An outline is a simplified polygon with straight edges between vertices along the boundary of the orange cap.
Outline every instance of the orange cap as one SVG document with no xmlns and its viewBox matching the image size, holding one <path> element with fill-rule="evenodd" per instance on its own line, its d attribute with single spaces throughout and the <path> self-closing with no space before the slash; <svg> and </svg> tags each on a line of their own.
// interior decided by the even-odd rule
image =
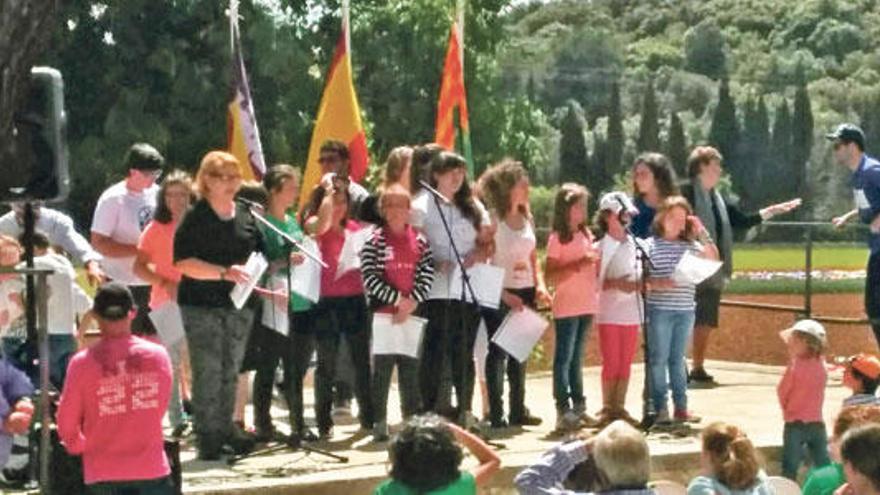
<svg viewBox="0 0 880 495">
<path fill-rule="evenodd" d="M 880 377 L 880 359 L 873 355 L 862 353 L 849 357 L 849 366 L 869 378 L 869 379 L 876 380 Z"/>
</svg>

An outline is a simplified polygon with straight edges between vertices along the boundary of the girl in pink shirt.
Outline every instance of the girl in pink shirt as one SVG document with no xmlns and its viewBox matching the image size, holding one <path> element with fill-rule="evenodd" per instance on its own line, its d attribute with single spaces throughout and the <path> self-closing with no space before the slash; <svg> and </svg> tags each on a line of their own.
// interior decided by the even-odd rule
<svg viewBox="0 0 880 495">
<path fill-rule="evenodd" d="M 546 277 L 555 287 L 552 305 L 555 332 L 554 377 L 553 391 L 557 410 L 556 431 L 572 430 L 580 426 L 596 425 L 596 420 L 586 414 L 586 400 L 583 392 L 582 365 L 585 344 L 594 315 L 598 312 L 598 295 L 597 278 L 600 255 L 594 244 L 593 236 L 586 227 L 588 190 L 584 187 L 573 183 L 564 183 L 556 195 L 552 231 L 548 239 L 546 269 Z"/>
<path fill-rule="evenodd" d="M 780 333 L 787 346 L 790 362 L 777 388 L 777 392 L 785 423 L 783 444 L 782 471 L 783 475 L 795 481 L 800 464 L 804 459 L 805 446 L 814 467 L 820 467 L 830 463 L 827 445 L 827 436 L 822 411 L 827 375 L 823 354 L 826 343 L 825 330 L 821 324 L 813 320 L 801 320 L 792 327 Z"/>
<path fill-rule="evenodd" d="M 370 381 L 370 319 L 360 271 L 355 269 L 339 273 L 340 259 L 346 238 L 361 229 L 360 225 L 349 218 L 350 198 L 347 179 L 328 174 L 315 189 L 303 216 L 307 233 L 315 235 L 322 259 L 328 267 L 322 269 L 320 299 L 314 310 L 315 332 L 318 362 L 315 377 L 316 412 L 319 437 L 323 440 L 331 440 L 333 423 L 331 412 L 333 400 L 333 383 L 336 376 L 336 363 L 340 344 L 343 337 L 347 342 L 355 377 L 355 394 L 358 404 L 360 425 L 365 431 L 373 428 L 373 416 Z"/>
<path fill-rule="evenodd" d="M 169 301 L 177 302 L 177 288 L 181 280 L 181 272 L 173 265 L 173 245 L 174 233 L 180 221 L 194 199 L 193 183 L 190 175 L 182 171 L 174 170 L 164 179 L 157 195 L 157 207 L 153 218 L 143 231 L 139 239 L 133 269 L 135 274 L 151 284 L 150 310 L 155 310 Z M 174 382 L 172 386 L 172 394 L 168 410 L 169 420 L 173 429 L 173 436 L 180 437 L 188 427 L 188 419 L 182 402 L 188 401 L 190 384 L 184 378 L 188 376 L 189 356 L 185 338 L 172 343 L 168 342 L 154 341 L 164 344 L 172 360 Z"/>
</svg>

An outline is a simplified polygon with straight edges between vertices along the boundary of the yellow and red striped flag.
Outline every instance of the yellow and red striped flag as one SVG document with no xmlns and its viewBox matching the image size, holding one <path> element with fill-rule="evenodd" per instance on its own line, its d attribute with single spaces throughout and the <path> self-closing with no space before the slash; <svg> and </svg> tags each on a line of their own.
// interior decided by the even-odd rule
<svg viewBox="0 0 880 495">
<path fill-rule="evenodd" d="M 266 171 L 266 167 L 257 124 L 246 71 L 242 55 L 237 23 L 232 26 L 232 43 L 233 53 L 232 68 L 233 72 L 231 101 L 228 105 L 227 118 L 227 143 L 228 151 L 239 159 L 242 177 L 246 180 L 261 180 Z"/>
<path fill-rule="evenodd" d="M 366 138 L 354 85 L 347 32 L 348 28 L 347 23 L 343 21 L 343 27 L 328 74 L 327 80 L 317 114 L 315 126 L 312 136 L 300 194 L 300 208 L 304 206 L 308 200 L 314 187 L 320 180 L 321 168 L 318 162 L 321 145 L 327 140 L 339 140 L 348 146 L 350 158 L 350 178 L 357 183 L 365 177 L 369 161 L 369 157 Z"/>
<path fill-rule="evenodd" d="M 463 53 L 459 38 L 459 31 L 457 23 L 453 23 L 450 35 L 443 72 L 435 126 L 435 142 L 444 148 L 452 150 L 456 149 L 456 138 L 455 111 L 457 107 L 459 119 L 458 124 L 461 135 L 460 150 L 468 162 L 469 173 L 473 175 L 473 169 L 469 131 L 469 121 L 463 69 Z"/>
</svg>

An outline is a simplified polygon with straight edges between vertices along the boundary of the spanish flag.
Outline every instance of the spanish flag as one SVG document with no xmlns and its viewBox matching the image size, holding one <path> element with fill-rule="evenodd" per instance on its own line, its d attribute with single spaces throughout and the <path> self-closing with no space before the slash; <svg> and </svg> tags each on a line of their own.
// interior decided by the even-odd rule
<svg viewBox="0 0 880 495">
<path fill-rule="evenodd" d="M 468 112 L 464 80 L 463 63 L 463 52 L 460 44 L 458 24 L 453 22 L 443 72 L 435 126 L 435 142 L 446 149 L 452 150 L 459 148 L 468 162 L 469 174 L 473 177 L 473 167 L 469 131 Z M 456 146 L 455 111 L 458 107 L 459 125 L 461 133 L 459 147 Z"/>
<path fill-rule="evenodd" d="M 317 114 L 315 126 L 312 136 L 300 194 L 300 208 L 304 206 L 311 195 L 311 191 L 320 180 L 321 168 L 318 162 L 321 145 L 328 140 L 337 140 L 347 144 L 350 157 L 350 166 L 349 175 L 353 181 L 358 182 L 364 178 L 369 162 L 369 158 L 365 132 L 362 124 L 359 106 L 354 86 L 347 32 L 348 26 L 344 23 L 328 73 L 327 80 Z"/>
<path fill-rule="evenodd" d="M 265 163 L 245 66 L 241 51 L 241 46 L 237 24 L 232 28 L 233 44 L 233 54 L 232 67 L 233 71 L 231 100 L 228 106 L 227 131 L 228 151 L 239 159 L 242 177 L 246 180 L 261 180 L 266 171 Z"/>
</svg>

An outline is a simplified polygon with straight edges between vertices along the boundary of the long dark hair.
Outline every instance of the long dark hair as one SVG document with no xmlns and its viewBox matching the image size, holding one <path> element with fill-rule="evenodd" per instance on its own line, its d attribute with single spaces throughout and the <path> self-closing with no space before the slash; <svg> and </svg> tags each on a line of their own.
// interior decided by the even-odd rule
<svg viewBox="0 0 880 495">
<path fill-rule="evenodd" d="M 157 193 L 156 208 L 154 212 L 153 218 L 157 223 L 166 224 L 172 221 L 172 214 L 165 201 L 165 196 L 169 187 L 176 185 L 184 186 L 190 193 L 190 204 L 194 201 L 196 197 L 193 188 L 193 179 L 189 174 L 181 170 L 175 169 L 168 174 L 163 180 L 161 185 Z"/>
<path fill-rule="evenodd" d="M 414 147 L 410 165 L 410 192 L 414 194 L 420 191 L 422 187 L 419 181 L 421 180 L 431 183 L 430 165 L 433 159 L 444 150 L 441 146 L 435 143 L 429 143 Z"/>
<path fill-rule="evenodd" d="M 633 169 L 640 164 L 644 164 L 651 170 L 661 199 L 680 194 L 676 184 L 677 178 L 674 170 L 668 158 L 664 154 L 653 152 L 648 152 L 638 156 L 634 162 Z M 635 181 L 633 181 L 633 188 L 634 194 L 637 198 L 641 198 L 644 194 L 636 188 Z"/>
<path fill-rule="evenodd" d="M 583 186 L 579 184 L 569 182 L 562 185 L 557 192 L 555 199 L 552 228 L 558 235 L 560 242 L 564 244 L 572 241 L 575 231 L 572 231 L 569 225 L 569 212 L 573 205 L 582 200 L 586 201 L 589 197 L 589 191 Z M 586 226 L 585 223 L 578 226 L 576 230 L 586 233 Z"/>
<path fill-rule="evenodd" d="M 479 231 L 481 224 L 481 216 L 469 184 L 466 177 L 461 186 L 451 199 L 456 207 L 458 207 L 466 218 L 470 220 L 476 230 Z M 437 183 L 435 175 L 441 175 L 451 170 L 458 168 L 466 168 L 467 164 L 466 160 L 458 154 L 447 151 L 442 151 L 434 156 L 430 163 L 430 167 L 429 184 L 433 187 L 437 188 Z"/>
</svg>

